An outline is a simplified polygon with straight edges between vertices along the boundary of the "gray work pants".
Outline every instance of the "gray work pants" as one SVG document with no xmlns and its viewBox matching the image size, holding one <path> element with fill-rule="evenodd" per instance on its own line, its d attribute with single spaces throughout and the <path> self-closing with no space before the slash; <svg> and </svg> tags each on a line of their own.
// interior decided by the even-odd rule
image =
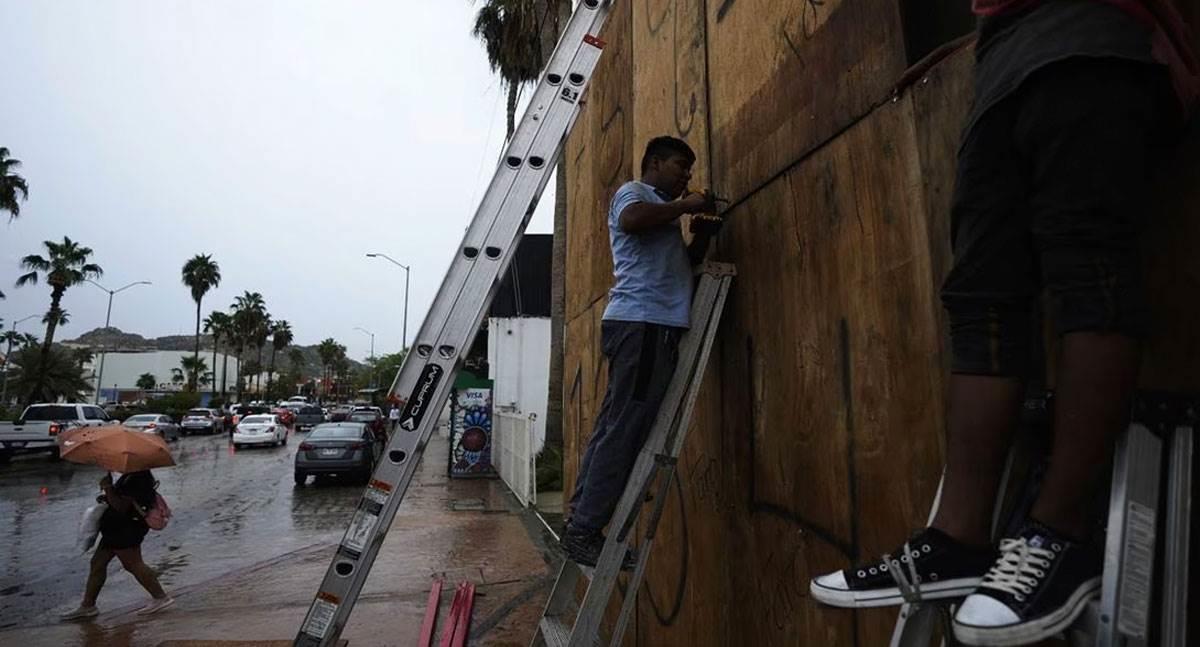
<svg viewBox="0 0 1200 647">
<path fill-rule="evenodd" d="M 616 508 L 640 449 L 648 437 L 678 360 L 678 345 L 683 329 L 639 322 L 602 321 L 602 349 L 609 362 L 608 387 L 586 451 L 571 499 L 571 526 L 581 529 L 600 530 L 607 524 Z"/>
</svg>

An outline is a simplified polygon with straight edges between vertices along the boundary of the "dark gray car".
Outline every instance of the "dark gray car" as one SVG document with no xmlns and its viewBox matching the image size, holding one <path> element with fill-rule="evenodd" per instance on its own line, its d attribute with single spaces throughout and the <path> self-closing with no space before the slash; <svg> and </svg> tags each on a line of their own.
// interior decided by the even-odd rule
<svg viewBox="0 0 1200 647">
<path fill-rule="evenodd" d="M 324 414 L 321 408 L 313 405 L 307 405 L 295 408 L 295 417 L 294 426 L 297 431 L 304 431 L 316 427 L 324 422 Z"/>
<path fill-rule="evenodd" d="M 351 476 L 365 481 L 369 478 L 381 449 L 372 432 L 365 424 L 352 422 L 318 424 L 299 446 L 296 456 L 294 478 L 297 485 L 304 485 L 308 475 L 334 474 Z"/>
</svg>

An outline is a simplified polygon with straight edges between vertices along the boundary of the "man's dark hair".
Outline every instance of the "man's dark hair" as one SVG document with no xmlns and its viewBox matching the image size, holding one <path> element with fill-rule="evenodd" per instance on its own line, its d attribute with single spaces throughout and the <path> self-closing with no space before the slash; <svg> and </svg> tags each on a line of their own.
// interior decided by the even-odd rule
<svg viewBox="0 0 1200 647">
<path fill-rule="evenodd" d="M 696 154 L 685 141 L 671 136 L 660 136 L 652 139 L 648 142 L 641 164 L 641 173 L 645 174 L 652 158 L 666 159 L 675 154 L 685 157 L 692 164 L 696 159 Z"/>
</svg>

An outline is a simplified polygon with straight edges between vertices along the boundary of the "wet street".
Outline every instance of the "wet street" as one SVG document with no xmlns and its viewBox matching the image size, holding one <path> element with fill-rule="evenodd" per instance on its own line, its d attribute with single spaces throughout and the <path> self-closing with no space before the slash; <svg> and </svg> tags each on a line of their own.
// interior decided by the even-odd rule
<svg viewBox="0 0 1200 647">
<path fill-rule="evenodd" d="M 300 488 L 293 485 L 292 471 L 295 452 L 303 435 L 292 433 L 287 445 L 277 448 L 252 448 L 233 451 L 225 435 L 187 437 L 172 445 L 178 466 L 154 471 L 160 482 L 159 490 L 175 513 L 167 529 L 149 532 L 142 553 L 168 591 L 181 590 L 341 538 L 362 487 L 326 479 Z M 85 581 L 88 557 L 76 550 L 78 520 L 99 492 L 97 483 L 104 473 L 96 468 L 36 456 L 20 457 L 0 467 L 0 519 L 6 520 L 0 531 L 0 629 L 53 623 L 58 612 L 77 604 Z M 114 559 L 98 605 L 103 609 L 138 604 L 148 596 Z"/>
</svg>

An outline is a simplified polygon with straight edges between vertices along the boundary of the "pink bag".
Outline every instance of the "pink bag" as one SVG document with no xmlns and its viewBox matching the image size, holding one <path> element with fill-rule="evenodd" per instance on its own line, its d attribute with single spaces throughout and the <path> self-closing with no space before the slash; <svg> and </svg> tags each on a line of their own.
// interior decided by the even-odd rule
<svg viewBox="0 0 1200 647">
<path fill-rule="evenodd" d="M 166 527 L 172 515 L 172 512 L 166 501 L 160 494 L 156 493 L 155 505 L 147 509 L 144 519 L 150 529 L 161 531 Z"/>
</svg>

